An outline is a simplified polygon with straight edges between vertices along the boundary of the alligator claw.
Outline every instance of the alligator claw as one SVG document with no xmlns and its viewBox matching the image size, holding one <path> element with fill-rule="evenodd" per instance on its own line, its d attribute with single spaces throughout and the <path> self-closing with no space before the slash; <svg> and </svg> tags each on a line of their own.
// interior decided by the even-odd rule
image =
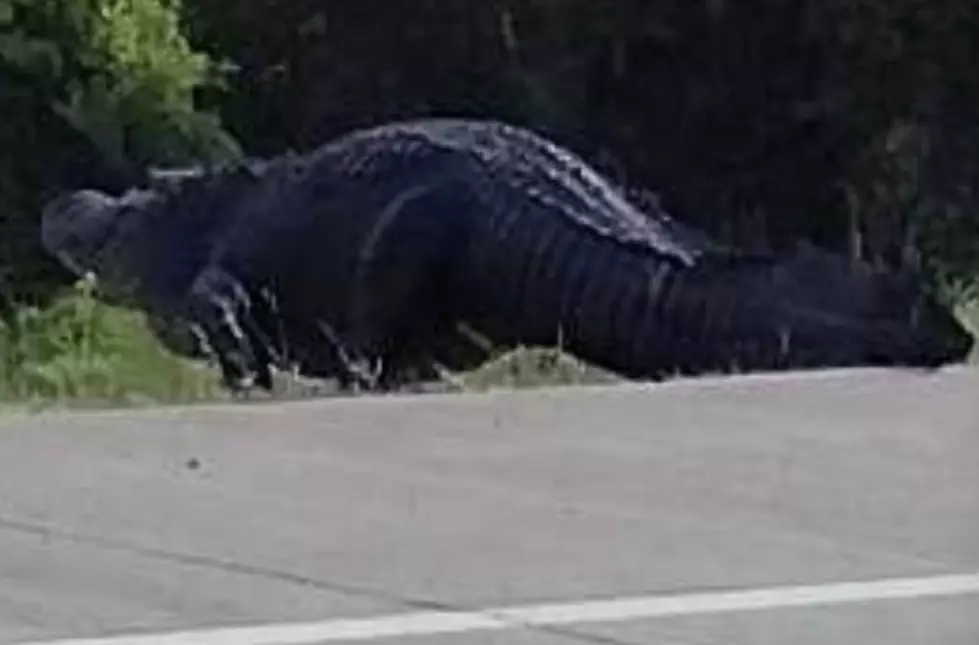
<svg viewBox="0 0 979 645">
<path fill-rule="evenodd" d="M 209 269 L 198 278 L 191 291 L 187 313 L 191 322 L 190 327 L 202 349 L 219 364 L 224 385 L 235 394 L 247 393 L 256 386 L 268 391 L 272 390 L 272 366 L 277 359 L 273 344 L 256 321 L 252 298 L 240 282 L 221 270 Z"/>
<path fill-rule="evenodd" d="M 355 345 L 343 340 L 333 327 L 321 319 L 317 324 L 317 328 L 326 339 L 339 359 L 340 369 L 339 377 L 342 385 L 351 389 L 356 393 L 362 390 L 367 391 L 374 391 L 378 389 L 381 382 L 384 370 L 384 362 L 380 356 L 369 356 L 365 353 L 358 350 Z"/>
</svg>

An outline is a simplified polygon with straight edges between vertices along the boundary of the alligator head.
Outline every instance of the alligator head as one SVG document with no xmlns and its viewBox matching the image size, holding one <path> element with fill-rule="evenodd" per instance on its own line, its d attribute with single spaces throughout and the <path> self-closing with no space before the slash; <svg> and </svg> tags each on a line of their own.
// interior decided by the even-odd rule
<svg viewBox="0 0 979 645">
<path fill-rule="evenodd" d="M 246 191 L 259 173 L 255 164 L 209 170 L 205 166 L 150 171 L 146 186 L 132 188 L 118 197 L 92 189 L 71 191 L 48 202 L 42 212 L 42 242 L 46 250 L 77 275 L 94 274 L 104 294 L 109 297 L 136 298 L 145 306 L 152 302 L 173 304 L 204 264 L 226 223 L 239 210 Z"/>
<path fill-rule="evenodd" d="M 142 219 L 146 208 L 156 196 L 149 190 L 131 190 L 120 197 L 114 197 L 101 191 L 85 189 L 71 192 L 52 199 L 44 207 L 41 217 L 42 244 L 47 251 L 77 276 L 92 275 L 97 279 L 105 295 L 113 299 L 128 301 L 134 299 L 138 291 L 138 280 L 143 264 L 140 254 L 148 252 Z"/>
</svg>

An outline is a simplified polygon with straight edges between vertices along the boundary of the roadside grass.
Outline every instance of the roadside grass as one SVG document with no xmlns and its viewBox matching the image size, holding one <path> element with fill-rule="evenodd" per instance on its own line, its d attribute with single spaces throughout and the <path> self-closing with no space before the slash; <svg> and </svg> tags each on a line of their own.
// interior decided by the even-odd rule
<svg viewBox="0 0 979 645">
<path fill-rule="evenodd" d="M 214 372 L 202 364 L 175 356 L 156 341 L 143 314 L 103 304 L 94 296 L 92 284 L 81 280 L 73 291 L 44 309 L 20 307 L 0 323 L 0 408 L 31 408 L 59 406 L 92 407 L 148 405 L 216 400 L 225 397 Z"/>
<path fill-rule="evenodd" d="M 475 370 L 451 378 L 457 389 L 468 391 L 484 391 L 496 389 L 528 388 L 567 385 L 608 384 L 622 379 L 610 372 L 584 362 L 556 348 L 534 347 L 522 347 L 506 353 Z"/>
<path fill-rule="evenodd" d="M 119 407 L 179 404 L 229 400 L 229 394 L 221 387 L 215 367 L 176 355 L 159 343 L 142 313 L 105 304 L 96 297 L 93 284 L 80 280 L 75 289 L 45 309 L 22 307 L 0 322 L 0 411 L 15 409 Z M 445 375 L 442 382 L 422 391 L 480 391 L 562 385 L 605 384 L 621 380 L 616 375 L 583 362 L 559 349 L 532 347 L 510 351 L 471 372 Z M 276 389 L 287 398 L 335 394 L 331 385 L 311 384 L 279 374 Z M 963 322 L 979 337 L 979 297 L 960 298 L 956 310 Z M 979 365 L 979 348 L 970 357 L 971 364 Z"/>
<path fill-rule="evenodd" d="M 961 300 L 956 307 L 956 313 L 965 326 L 979 339 L 979 295 L 971 298 Z M 979 342 L 972 352 L 969 358 L 969 364 L 979 366 Z"/>
</svg>

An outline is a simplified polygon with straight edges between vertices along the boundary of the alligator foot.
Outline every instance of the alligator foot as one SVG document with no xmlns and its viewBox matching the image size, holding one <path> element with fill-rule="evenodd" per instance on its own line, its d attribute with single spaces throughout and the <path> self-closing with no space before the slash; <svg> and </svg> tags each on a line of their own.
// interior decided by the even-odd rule
<svg viewBox="0 0 979 645">
<path fill-rule="evenodd" d="M 325 338 L 337 357 L 339 366 L 338 378 L 342 388 L 357 393 L 364 391 L 372 392 L 383 389 L 385 366 L 383 358 L 360 350 L 355 344 L 343 340 L 331 324 L 320 319 L 316 324 L 320 334 Z"/>
<path fill-rule="evenodd" d="M 273 388 L 272 368 L 279 360 L 272 342 L 256 321 L 252 298 L 239 281 L 221 269 L 209 268 L 198 277 L 191 290 L 187 310 L 191 330 L 204 351 L 219 364 L 224 385 L 236 396 L 245 395 L 256 386 L 270 392 Z"/>
</svg>

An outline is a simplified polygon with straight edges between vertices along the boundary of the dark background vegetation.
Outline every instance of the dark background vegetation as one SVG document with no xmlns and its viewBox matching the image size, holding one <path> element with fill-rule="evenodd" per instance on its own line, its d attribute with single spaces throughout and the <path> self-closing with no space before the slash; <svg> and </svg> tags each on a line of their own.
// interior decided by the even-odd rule
<svg viewBox="0 0 979 645">
<path fill-rule="evenodd" d="M 971 285 L 979 271 L 979 3 L 968 0 L 478 0 L 0 0 L 0 277 L 5 311 L 40 302 L 71 279 L 40 251 L 37 233 L 39 206 L 58 190 L 92 185 L 120 191 L 147 166 L 304 150 L 350 128 L 421 115 L 489 116 L 533 127 L 575 149 L 626 184 L 654 189 L 674 216 L 735 244 L 776 248 L 803 239 L 877 261 L 918 263 L 946 284 Z"/>
</svg>

